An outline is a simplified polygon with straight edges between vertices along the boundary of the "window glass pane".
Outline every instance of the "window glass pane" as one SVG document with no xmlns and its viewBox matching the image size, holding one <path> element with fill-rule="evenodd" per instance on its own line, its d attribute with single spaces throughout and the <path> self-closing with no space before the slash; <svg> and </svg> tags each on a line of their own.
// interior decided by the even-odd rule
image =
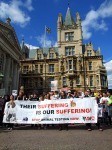
<svg viewBox="0 0 112 150">
<path fill-rule="evenodd" d="M 50 53 L 50 57 L 48 58 L 53 59 L 54 57 L 54 53 Z"/>
<path fill-rule="evenodd" d="M 54 64 L 50 64 L 49 67 L 49 72 L 54 72 Z"/>
<path fill-rule="evenodd" d="M 66 47 L 65 50 L 65 55 L 67 56 L 71 56 L 75 54 L 75 48 L 73 47 Z"/>
<path fill-rule="evenodd" d="M 89 62 L 89 70 L 92 70 L 92 62 Z"/>
<path fill-rule="evenodd" d="M 87 50 L 87 56 L 91 56 L 92 54 L 92 50 Z"/>
<path fill-rule="evenodd" d="M 74 32 L 69 32 L 65 33 L 65 41 L 73 41 L 74 39 Z"/>
<path fill-rule="evenodd" d="M 72 60 L 69 60 L 69 70 L 72 69 Z"/>
<path fill-rule="evenodd" d="M 93 86 L 93 76 L 90 76 L 90 86 Z"/>
<path fill-rule="evenodd" d="M 66 77 L 63 77 L 63 86 L 66 86 Z"/>
</svg>

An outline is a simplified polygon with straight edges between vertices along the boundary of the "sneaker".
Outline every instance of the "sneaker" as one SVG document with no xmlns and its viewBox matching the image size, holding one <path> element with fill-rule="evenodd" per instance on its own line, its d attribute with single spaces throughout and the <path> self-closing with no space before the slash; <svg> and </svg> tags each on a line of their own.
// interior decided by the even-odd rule
<svg viewBox="0 0 112 150">
<path fill-rule="evenodd" d="M 100 127 L 99 131 L 103 131 L 102 127 L 101 129 Z"/>
<path fill-rule="evenodd" d="M 61 128 L 60 126 L 59 131 L 62 131 L 62 127 Z"/>
<path fill-rule="evenodd" d="M 89 128 L 88 131 L 92 131 L 93 130 Z"/>
<path fill-rule="evenodd" d="M 39 130 L 42 128 L 39 126 L 38 129 Z"/>
<path fill-rule="evenodd" d="M 48 129 L 46 128 L 48 127 L 44 126 L 44 130 Z"/>
</svg>

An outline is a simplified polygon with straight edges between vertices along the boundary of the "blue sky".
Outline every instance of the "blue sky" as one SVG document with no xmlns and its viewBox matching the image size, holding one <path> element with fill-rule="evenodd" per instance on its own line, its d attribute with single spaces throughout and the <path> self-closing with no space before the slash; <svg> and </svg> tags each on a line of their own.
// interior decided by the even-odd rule
<svg viewBox="0 0 112 150">
<path fill-rule="evenodd" d="M 0 20 L 5 21 L 6 18 L 9 17 L 11 18 L 11 25 L 14 27 L 20 42 L 21 43 L 23 36 L 26 44 L 27 43 L 30 48 L 37 47 L 42 47 L 44 42 L 44 31 L 45 25 L 51 28 L 51 34 L 47 34 L 46 45 L 47 46 L 56 45 L 57 41 L 57 23 L 58 13 L 62 13 L 64 20 L 68 6 L 68 0 L 0 0 Z M 104 57 L 104 61 L 109 62 L 111 62 L 112 59 L 112 0 L 69 0 L 70 5 L 69 6 L 71 10 L 72 15 L 75 19 L 76 12 L 79 12 L 81 17 L 83 30 L 84 43 L 92 42 L 94 46 L 94 49 L 101 48 L 101 53 L 102 53 Z M 110 63 L 110 68 L 112 68 L 112 63 Z"/>
</svg>

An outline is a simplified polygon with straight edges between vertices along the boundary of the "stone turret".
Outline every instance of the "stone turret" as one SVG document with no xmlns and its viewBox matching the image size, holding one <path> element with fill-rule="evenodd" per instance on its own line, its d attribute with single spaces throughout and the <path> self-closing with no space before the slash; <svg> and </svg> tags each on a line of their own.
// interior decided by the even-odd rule
<svg viewBox="0 0 112 150">
<path fill-rule="evenodd" d="M 11 19 L 9 17 L 6 19 L 6 23 L 9 25 L 10 25 Z"/>
<path fill-rule="evenodd" d="M 71 14 L 70 8 L 68 7 L 66 15 L 64 24 L 67 26 L 71 26 L 75 24 L 73 23 L 75 23 L 73 18 Z"/>
<path fill-rule="evenodd" d="M 81 20 L 80 15 L 77 11 L 76 16 L 76 23 L 79 28 L 81 28 Z"/>
<path fill-rule="evenodd" d="M 58 47 L 60 47 L 61 42 L 60 44 L 61 38 L 61 29 L 63 25 L 62 13 L 61 15 L 61 12 L 58 16 L 57 27 L 57 36 L 58 40 L 57 38 L 58 43 Z"/>
</svg>

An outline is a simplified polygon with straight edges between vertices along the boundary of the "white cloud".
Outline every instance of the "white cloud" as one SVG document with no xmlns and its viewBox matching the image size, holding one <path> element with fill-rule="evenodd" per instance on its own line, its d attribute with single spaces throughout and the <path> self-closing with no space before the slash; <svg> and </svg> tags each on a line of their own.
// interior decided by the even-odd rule
<svg viewBox="0 0 112 150">
<path fill-rule="evenodd" d="M 41 47 L 47 47 L 56 46 L 56 42 L 52 40 L 50 40 L 46 35 L 46 39 L 45 40 L 45 35 L 43 33 L 43 35 L 36 37 L 36 38 L 38 42 Z"/>
<path fill-rule="evenodd" d="M 35 46 L 25 43 L 25 45 L 31 50 L 40 48 L 36 46 Z"/>
<path fill-rule="evenodd" d="M 24 9 L 26 8 L 26 9 L 31 11 L 32 9 L 33 11 L 33 8 L 31 4 L 32 1 L 30 0 L 26 0 L 23 4 L 22 0 L 13 0 L 8 3 L 6 3 L 2 1 L 0 3 L 0 18 L 2 19 L 6 19 L 8 17 L 12 19 L 10 20 L 14 23 L 20 24 L 20 25 L 24 27 L 30 20 L 31 18 L 25 13 Z"/>
<path fill-rule="evenodd" d="M 112 0 L 105 0 L 105 2 L 101 4 L 99 8 L 96 10 L 90 10 L 87 14 L 85 18 L 86 19 L 82 21 L 83 34 L 83 38 L 85 39 L 89 39 L 92 35 L 91 29 L 98 30 L 104 30 L 104 31 L 108 30 L 108 27 L 105 21 L 106 18 L 111 17 L 112 17 Z"/>
<path fill-rule="evenodd" d="M 108 83 L 109 89 L 112 89 L 112 60 L 108 61 L 110 62 L 105 63 L 105 66 L 107 70 L 107 73 L 108 77 L 107 75 L 108 79 Z"/>
<path fill-rule="evenodd" d="M 25 4 L 23 5 L 30 11 L 34 10 L 33 9 L 32 4 L 32 0 L 26 0 Z"/>
</svg>

